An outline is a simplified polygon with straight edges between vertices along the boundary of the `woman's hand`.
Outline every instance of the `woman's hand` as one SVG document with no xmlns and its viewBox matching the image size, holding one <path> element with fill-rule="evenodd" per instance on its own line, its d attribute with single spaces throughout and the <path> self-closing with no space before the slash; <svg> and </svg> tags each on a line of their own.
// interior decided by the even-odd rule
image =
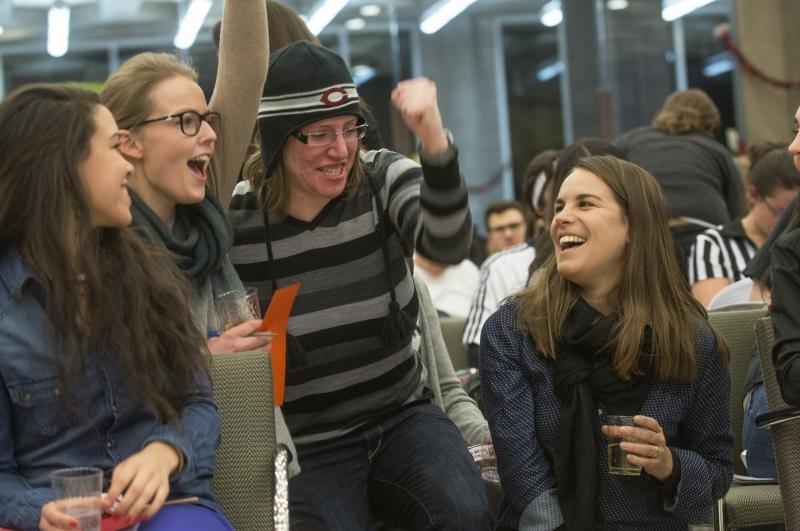
<svg viewBox="0 0 800 531">
<path fill-rule="evenodd" d="M 40 531 L 53 531 L 67 529 L 78 529 L 79 523 L 77 519 L 63 512 L 60 507 L 60 503 L 56 501 L 52 501 L 47 503 L 42 507 L 39 524 Z"/>
<path fill-rule="evenodd" d="M 443 127 L 437 101 L 437 90 L 434 82 L 424 77 L 420 77 L 400 82 L 392 92 L 392 102 L 399 112 L 406 126 L 419 138 L 422 150 L 429 154 L 437 154 L 445 151 L 448 146 L 448 139 Z"/>
<path fill-rule="evenodd" d="M 637 427 L 625 426 L 614 426 L 615 435 L 625 440 L 620 443 L 620 448 L 628 452 L 627 459 L 633 465 L 641 466 L 646 472 L 662 482 L 670 477 L 674 465 L 671 452 L 667 446 L 662 428 L 655 419 L 641 415 L 636 415 L 633 420 Z M 610 436 L 610 426 L 602 426 L 602 431 L 606 436 Z"/>
<path fill-rule="evenodd" d="M 159 510 L 169 494 L 169 478 L 177 469 L 181 462 L 179 451 L 171 445 L 161 442 L 153 442 L 117 465 L 112 472 L 112 482 L 108 492 L 108 500 L 116 500 L 122 496 L 114 511 L 115 517 L 122 518 L 127 517 L 130 522 L 149 519 Z"/>
<path fill-rule="evenodd" d="M 259 320 L 250 320 L 228 329 L 218 337 L 210 338 L 207 343 L 208 349 L 210 353 L 214 354 L 255 351 L 265 351 L 269 352 L 271 345 L 271 336 L 253 335 L 257 330 L 262 321 Z"/>
</svg>

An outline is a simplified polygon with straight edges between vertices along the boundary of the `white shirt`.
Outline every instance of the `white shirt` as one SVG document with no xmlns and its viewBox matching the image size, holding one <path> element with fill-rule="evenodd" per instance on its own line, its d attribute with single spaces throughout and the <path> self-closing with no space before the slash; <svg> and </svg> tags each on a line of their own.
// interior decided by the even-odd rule
<svg viewBox="0 0 800 531">
<path fill-rule="evenodd" d="M 421 267 L 415 267 L 415 273 L 426 283 L 436 310 L 449 316 L 462 318 L 466 318 L 474 294 L 478 286 L 479 274 L 478 268 L 470 261 L 465 259 L 461 263 L 447 267 L 440 275 L 434 277 Z"/>
<path fill-rule="evenodd" d="M 494 254 L 488 257 L 481 266 L 479 284 L 470 308 L 463 337 L 464 345 L 480 344 L 480 335 L 482 327 L 490 315 L 495 312 L 505 298 L 525 287 L 528 277 L 528 269 L 535 256 L 534 248 L 526 242 Z"/>
</svg>

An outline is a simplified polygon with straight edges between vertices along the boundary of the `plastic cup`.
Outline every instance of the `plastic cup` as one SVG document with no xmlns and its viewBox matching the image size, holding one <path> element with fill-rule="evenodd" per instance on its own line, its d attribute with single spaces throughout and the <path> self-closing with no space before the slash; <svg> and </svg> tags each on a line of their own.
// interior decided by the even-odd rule
<svg viewBox="0 0 800 531">
<path fill-rule="evenodd" d="M 247 321 L 257 319 L 261 319 L 261 312 L 257 289 L 252 287 L 226 292 L 216 297 L 215 304 L 221 327 L 223 331 Z"/>
<path fill-rule="evenodd" d="M 51 485 L 54 493 L 54 498 L 63 512 L 77 519 L 81 531 L 101 531 L 101 507 L 99 503 L 102 492 L 103 472 L 100 468 L 82 467 L 59 469 L 50 474 Z"/>
<path fill-rule="evenodd" d="M 609 428 L 608 441 L 608 457 L 609 473 L 615 475 L 621 475 L 638 476 L 641 472 L 641 467 L 630 463 L 627 459 L 628 452 L 622 449 L 620 445 L 621 442 L 628 440 L 619 435 L 619 428 L 625 426 L 635 427 L 633 416 L 615 415 L 608 415 L 606 423 Z"/>
</svg>

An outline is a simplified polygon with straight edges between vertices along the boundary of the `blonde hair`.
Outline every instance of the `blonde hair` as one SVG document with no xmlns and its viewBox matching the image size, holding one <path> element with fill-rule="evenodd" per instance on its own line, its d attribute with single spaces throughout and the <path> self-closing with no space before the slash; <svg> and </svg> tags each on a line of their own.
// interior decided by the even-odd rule
<svg viewBox="0 0 800 531">
<path fill-rule="evenodd" d="M 161 82 L 177 76 L 183 76 L 194 82 L 198 80 L 197 71 L 174 54 L 145 52 L 138 54 L 124 62 L 107 80 L 100 95 L 102 103 L 111 111 L 120 128 L 128 129 L 148 118 L 152 109 L 151 92 Z"/>
<path fill-rule="evenodd" d="M 622 378 L 627 378 L 639 371 L 639 358 L 647 326 L 651 328 L 652 349 L 656 356 L 652 361 L 654 373 L 664 379 L 683 382 L 692 381 L 696 376 L 693 324 L 708 318 L 705 309 L 692 297 L 679 270 L 667 221 L 666 207 L 660 187 L 654 177 L 638 166 L 611 156 L 591 156 L 579 160 L 575 166 L 596 175 L 608 185 L 628 222 L 629 242 L 624 261 L 622 279 L 613 295 L 619 320 L 615 332 L 616 350 L 611 358 L 614 371 Z M 563 325 L 569 311 L 579 296 L 579 287 L 558 273 L 555 255 L 543 265 L 543 273 L 534 284 L 517 295 L 520 325 L 531 334 L 539 350 L 545 358 L 555 359 Z M 717 336 L 721 362 L 726 362 L 728 355 L 724 342 Z"/>
<path fill-rule="evenodd" d="M 683 134 L 696 131 L 716 133 L 720 126 L 720 114 L 715 104 L 705 92 L 698 88 L 675 92 L 669 95 L 661 109 L 652 122 L 652 126 L 669 134 Z"/>
</svg>

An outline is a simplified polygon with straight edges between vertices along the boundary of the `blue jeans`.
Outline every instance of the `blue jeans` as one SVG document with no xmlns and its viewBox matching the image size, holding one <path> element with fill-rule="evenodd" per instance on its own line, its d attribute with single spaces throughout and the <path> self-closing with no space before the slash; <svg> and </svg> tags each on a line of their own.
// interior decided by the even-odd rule
<svg viewBox="0 0 800 531">
<path fill-rule="evenodd" d="M 748 474 L 754 477 L 777 478 L 777 474 L 772 441 L 769 429 L 755 426 L 755 418 L 760 414 L 768 411 L 766 392 L 764 384 L 756 384 L 748 394 L 744 414 L 742 444 L 743 448 L 747 450 L 746 458 Z"/>
<path fill-rule="evenodd" d="M 140 525 L 139 531 L 194 531 L 198 530 L 211 531 L 233 531 L 232 525 L 219 513 L 207 507 L 197 504 L 182 504 L 162 507 L 151 519 Z"/>
<path fill-rule="evenodd" d="M 482 480 L 457 428 L 439 408 L 431 404 L 420 404 L 408 408 L 378 425 L 337 440 L 308 448 L 298 447 L 298 457 L 302 472 L 289 481 L 290 514 L 292 529 L 357 531 L 374 529 L 376 520 L 414 530 L 453 530 L 464 531 L 493 529 L 493 518 Z"/>
</svg>

